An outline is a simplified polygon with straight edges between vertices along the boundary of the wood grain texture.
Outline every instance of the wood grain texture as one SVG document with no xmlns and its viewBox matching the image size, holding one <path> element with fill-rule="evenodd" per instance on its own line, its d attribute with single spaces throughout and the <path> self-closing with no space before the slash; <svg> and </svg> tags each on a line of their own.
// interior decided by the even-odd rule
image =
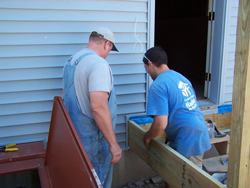
<svg viewBox="0 0 250 188">
<path fill-rule="evenodd" d="M 217 128 L 219 129 L 217 130 L 223 130 L 230 129 L 231 119 L 231 112 L 227 113 L 222 113 L 218 114 L 218 113 L 216 114 L 204 115 L 204 118 L 205 120 L 210 119 L 215 123 Z"/>
<path fill-rule="evenodd" d="M 213 178 L 211 176 L 184 157 L 170 147 L 163 143 L 159 139 L 155 138 L 151 141 L 149 150 L 143 143 L 143 136 L 146 131 L 141 127 L 134 122 L 129 120 L 129 147 L 143 160 L 150 166 L 162 177 L 173 187 L 178 188 L 212 188 L 210 187 L 216 188 L 221 187 L 225 188 L 225 186 Z"/>
<path fill-rule="evenodd" d="M 206 110 L 213 109 L 217 109 L 219 107 L 217 106 L 211 106 L 209 107 L 201 107 L 200 109 L 201 111 Z"/>
<path fill-rule="evenodd" d="M 162 141 L 165 141 L 166 139 L 166 134 L 167 133 L 163 132 L 158 136 L 157 137 L 158 139 Z M 141 127 L 147 131 L 149 130 L 152 124 L 153 123 L 151 123 L 144 125 L 140 125 Z"/>
<path fill-rule="evenodd" d="M 250 28 L 250 0 L 240 0 L 239 3 L 237 30 L 236 57 L 235 62 L 234 75 L 232 112 L 231 129 L 231 138 L 229 155 L 228 178 L 228 187 L 233 188 L 250 187 L 250 132 L 250 101 L 249 103 L 250 95 L 250 40 L 249 36 Z"/>
</svg>

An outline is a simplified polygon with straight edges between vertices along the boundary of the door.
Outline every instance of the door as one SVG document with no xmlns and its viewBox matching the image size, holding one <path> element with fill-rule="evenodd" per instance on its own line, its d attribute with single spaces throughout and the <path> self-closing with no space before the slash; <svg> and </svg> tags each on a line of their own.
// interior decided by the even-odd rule
<svg viewBox="0 0 250 188">
<path fill-rule="evenodd" d="M 168 0 L 162 1 L 156 0 L 155 17 L 155 46 L 160 46 L 165 50 L 168 55 L 169 65 L 170 68 L 180 73 L 190 80 L 196 92 L 197 99 L 210 98 L 213 94 L 218 95 L 218 93 L 211 93 L 211 87 L 214 92 L 214 87 L 219 87 L 219 83 L 210 83 L 215 80 L 219 73 L 217 70 L 221 64 L 220 57 L 222 51 L 221 47 L 222 45 L 221 41 L 222 29 L 219 21 L 215 22 L 217 18 L 217 12 L 219 10 L 218 17 L 223 17 L 224 12 L 221 12 L 222 0 L 190 0 L 192 1 L 178 0 L 174 1 Z M 214 14 L 215 16 L 215 20 L 213 20 Z M 211 77 L 207 77 L 208 74 Z"/>
<path fill-rule="evenodd" d="M 224 35 L 225 31 L 225 26 L 226 4 L 226 0 L 211 0 L 212 2 L 212 7 L 214 14 L 214 18 L 212 22 L 211 23 L 211 48 L 209 56 L 210 57 L 210 61 L 207 66 L 209 70 L 208 70 L 211 76 L 210 77 L 210 82 L 206 85 L 208 85 L 208 92 L 207 90 L 209 100 L 215 103 L 215 104 L 219 104 L 220 93 L 221 81 L 222 72 L 223 56 Z"/>
</svg>

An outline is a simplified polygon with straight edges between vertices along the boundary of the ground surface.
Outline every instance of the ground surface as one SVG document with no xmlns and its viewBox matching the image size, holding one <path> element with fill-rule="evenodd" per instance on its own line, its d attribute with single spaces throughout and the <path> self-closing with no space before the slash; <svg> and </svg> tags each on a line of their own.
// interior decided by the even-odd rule
<svg viewBox="0 0 250 188">
<path fill-rule="evenodd" d="M 123 188 L 165 188 L 166 186 L 165 182 L 160 176 L 156 176 L 151 178 L 150 179 L 138 181 L 139 182 L 128 183 L 128 184 L 123 186 Z"/>
</svg>

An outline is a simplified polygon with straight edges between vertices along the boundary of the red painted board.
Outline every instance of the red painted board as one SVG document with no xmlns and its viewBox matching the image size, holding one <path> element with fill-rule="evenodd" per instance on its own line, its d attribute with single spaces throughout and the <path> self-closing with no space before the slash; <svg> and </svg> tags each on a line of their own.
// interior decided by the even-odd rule
<svg viewBox="0 0 250 188">
<path fill-rule="evenodd" d="M 13 162 L 18 161 L 31 159 L 38 158 L 44 158 L 46 150 L 45 149 L 44 144 L 41 140 L 40 142 L 35 142 L 22 144 L 18 144 L 15 146 L 12 147 L 14 148 L 18 148 L 18 151 L 4 152 L 0 152 L 0 164 L 3 163 Z"/>
<path fill-rule="evenodd" d="M 51 183 L 53 188 L 70 187 L 78 188 L 83 187 L 93 188 L 98 187 L 102 187 L 100 181 L 95 172 L 93 167 L 81 142 L 70 118 L 62 101 L 61 97 L 55 97 L 54 100 L 50 129 L 45 160 L 45 164 L 44 164 L 47 169 Z"/>
<path fill-rule="evenodd" d="M 38 158 L 34 159 L 31 159 L 19 161 L 17 161 L 6 163 L 1 163 L 0 166 L 0 175 L 3 175 L 11 173 L 15 173 L 25 171 L 34 170 L 38 170 L 38 169 L 43 167 L 44 162 L 44 158 Z"/>
</svg>

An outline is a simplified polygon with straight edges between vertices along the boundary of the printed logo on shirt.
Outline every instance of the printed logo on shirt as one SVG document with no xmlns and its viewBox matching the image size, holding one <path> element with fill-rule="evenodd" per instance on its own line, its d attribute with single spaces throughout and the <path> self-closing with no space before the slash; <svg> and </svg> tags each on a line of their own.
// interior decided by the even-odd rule
<svg viewBox="0 0 250 188">
<path fill-rule="evenodd" d="M 178 87 L 181 91 L 183 96 L 184 96 L 185 99 L 184 100 L 186 107 L 190 110 L 192 110 L 196 108 L 197 106 L 197 104 L 194 96 L 191 92 L 190 90 L 190 86 L 187 84 L 180 81 Z"/>
</svg>

